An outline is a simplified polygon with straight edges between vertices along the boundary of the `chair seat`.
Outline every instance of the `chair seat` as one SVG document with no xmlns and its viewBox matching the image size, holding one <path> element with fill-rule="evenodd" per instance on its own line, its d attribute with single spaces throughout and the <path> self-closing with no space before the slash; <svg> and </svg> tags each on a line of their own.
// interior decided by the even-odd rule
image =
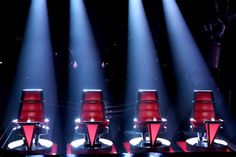
<svg viewBox="0 0 236 157">
<path fill-rule="evenodd" d="M 197 121 L 196 119 L 192 118 L 190 118 L 190 122 L 192 129 L 194 129 L 196 131 L 201 132 L 205 132 L 205 127 L 206 121 L 211 122 L 221 122 L 222 124 L 223 120 L 219 119 L 206 119 L 199 121 L 200 120 Z"/>
<path fill-rule="evenodd" d="M 88 133 L 86 124 L 80 124 L 82 125 L 77 125 L 79 126 L 75 128 L 77 129 L 75 129 L 77 134 L 84 133 L 88 134 L 86 133 Z M 102 126 L 100 124 L 97 130 L 97 134 L 104 134 L 108 133 L 109 129 L 109 127 L 107 126 Z"/>
<path fill-rule="evenodd" d="M 167 120 L 163 118 L 159 120 L 154 119 L 156 120 L 154 120 L 152 119 L 144 121 L 134 121 L 134 129 L 135 127 L 136 131 L 145 132 L 149 129 L 147 127 L 148 123 L 159 123 L 161 124 L 160 131 L 161 132 L 165 132 L 165 130 L 167 127 Z"/>
<path fill-rule="evenodd" d="M 48 134 L 49 128 L 47 126 L 43 125 L 36 125 L 36 123 L 34 123 L 35 127 L 34 131 L 34 135 L 44 135 Z M 15 134 L 22 136 L 23 134 L 22 135 L 22 125 L 23 127 L 22 123 L 19 123 L 19 126 L 21 126 L 21 127 L 19 127 L 20 128 L 15 130 Z M 28 125 L 30 124 L 25 124 Z"/>
<path fill-rule="evenodd" d="M 76 126 L 78 126 L 78 129 L 82 129 L 86 128 L 87 123 L 88 124 L 92 124 L 92 123 L 100 125 L 99 126 L 99 128 L 107 128 L 109 125 L 109 121 L 108 120 L 105 120 L 101 121 L 91 121 L 93 122 L 90 121 L 86 121 L 76 122 Z"/>
</svg>

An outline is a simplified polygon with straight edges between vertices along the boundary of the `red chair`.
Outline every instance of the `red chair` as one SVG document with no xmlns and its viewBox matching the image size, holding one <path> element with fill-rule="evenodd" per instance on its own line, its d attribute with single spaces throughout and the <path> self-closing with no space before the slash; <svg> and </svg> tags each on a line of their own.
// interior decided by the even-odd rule
<svg viewBox="0 0 236 157">
<path fill-rule="evenodd" d="M 216 119 L 215 114 L 214 104 L 213 95 L 213 91 L 211 90 L 194 90 L 194 96 L 193 105 L 192 118 L 190 118 L 191 128 L 195 131 L 201 131 L 201 132 L 205 130 L 205 121 L 208 120 L 214 120 Z"/>
<path fill-rule="evenodd" d="M 43 90 L 41 89 L 23 89 L 21 98 L 20 107 L 18 118 L 19 119 L 13 120 L 14 126 L 15 126 L 13 130 L 15 130 L 17 134 L 21 134 L 19 135 L 23 137 L 24 144 L 27 146 L 28 150 L 31 150 L 33 145 L 34 145 L 34 149 L 37 146 L 41 135 L 43 135 L 47 134 L 49 129 L 48 124 L 49 120 L 48 119 L 44 119 L 44 105 Z"/>
<path fill-rule="evenodd" d="M 40 89 L 34 90 L 28 89 L 24 89 L 22 93 L 20 107 L 19 118 L 19 122 L 29 122 L 27 121 L 34 122 L 40 122 L 40 123 L 44 121 L 44 115 L 43 108 L 44 104 L 43 91 Z"/>
<path fill-rule="evenodd" d="M 208 147 L 210 147 L 214 141 L 216 135 L 219 127 L 220 127 L 223 122 L 223 120 L 217 118 L 215 113 L 213 91 L 211 90 L 194 90 L 194 94 L 193 107 L 192 116 L 190 119 L 190 126 L 194 132 L 197 132 L 197 136 L 198 144 L 203 146 L 205 147 L 207 142 L 208 143 Z"/>
<path fill-rule="evenodd" d="M 81 103 L 81 107 L 80 118 L 79 118 L 75 120 L 76 128 L 75 128 L 77 133 L 80 134 L 80 133 L 84 134 L 85 141 L 84 146 L 87 147 L 97 147 L 101 146 L 99 139 L 102 135 L 108 133 L 109 127 L 109 120 L 105 118 L 107 117 L 105 115 L 104 104 L 102 96 L 102 90 L 83 90 L 82 100 Z"/>
<path fill-rule="evenodd" d="M 167 120 L 161 117 L 159 106 L 157 91 L 155 90 L 139 90 L 138 93 L 138 97 L 137 114 L 137 118 L 134 119 L 134 129 L 137 131 L 142 133 L 143 141 L 143 142 L 145 146 L 150 146 L 159 145 L 162 143 L 156 139 L 160 130 L 165 131 L 167 122 Z"/>
</svg>

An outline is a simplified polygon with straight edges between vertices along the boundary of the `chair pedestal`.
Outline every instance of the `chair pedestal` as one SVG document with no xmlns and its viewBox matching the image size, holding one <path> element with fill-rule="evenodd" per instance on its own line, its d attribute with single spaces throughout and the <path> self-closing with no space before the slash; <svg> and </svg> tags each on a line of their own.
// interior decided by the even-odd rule
<svg viewBox="0 0 236 157">
<path fill-rule="evenodd" d="M 98 140 L 97 142 L 93 144 L 93 147 L 90 143 L 86 143 L 85 141 L 84 146 L 86 148 L 92 148 L 90 147 L 100 148 L 102 146 L 102 142 L 101 144 Z"/>
<path fill-rule="evenodd" d="M 223 121 L 217 120 L 207 120 L 201 125 L 204 126 L 205 124 L 205 129 L 204 127 L 201 129 L 205 131 L 203 132 L 197 132 L 197 137 L 191 138 L 186 140 L 187 146 L 187 148 L 191 151 L 217 151 L 222 152 L 226 151 L 228 143 L 223 140 L 215 138 L 217 134 L 218 130 L 223 123 Z"/>
<path fill-rule="evenodd" d="M 151 145 L 150 139 L 148 138 L 147 138 L 144 143 L 143 137 L 136 137 L 132 139 L 129 142 L 131 146 L 131 152 L 137 153 L 148 152 L 165 152 L 169 151 L 171 142 L 163 138 L 157 138 L 154 145 Z M 149 140 L 149 144 L 148 142 Z"/>
<path fill-rule="evenodd" d="M 98 144 L 94 143 L 93 147 L 90 146 L 86 144 L 86 142 L 85 138 L 80 138 L 82 139 L 78 139 L 71 142 L 72 150 L 73 153 L 78 154 L 82 154 L 97 153 L 101 153 L 110 152 L 112 150 L 113 142 L 110 140 L 103 138 L 99 138 L 98 142 L 100 143 Z"/>
<path fill-rule="evenodd" d="M 148 148 L 148 146 L 152 147 L 151 141 L 143 141 L 143 146 L 147 146 Z M 156 140 L 153 145 L 154 147 L 161 146 L 162 145 L 161 141 Z"/>
<path fill-rule="evenodd" d="M 211 145 L 210 147 L 207 141 L 208 140 L 205 140 L 199 141 L 199 138 L 197 137 L 192 137 L 194 138 L 190 138 L 186 140 L 187 149 L 192 152 L 216 152 L 214 151 L 219 152 L 225 152 L 227 150 L 227 146 L 228 144 L 224 140 L 218 139 L 214 139 L 214 141 Z"/>
<path fill-rule="evenodd" d="M 9 143 L 7 147 L 7 150 L 14 152 L 16 152 L 20 154 L 43 154 L 51 151 L 52 145 L 53 147 L 53 142 L 47 139 L 39 139 L 37 144 L 36 145 L 35 140 L 32 141 L 32 145 L 30 150 L 27 145 L 26 145 L 24 140 L 22 138 L 21 140 L 17 140 Z"/>
</svg>

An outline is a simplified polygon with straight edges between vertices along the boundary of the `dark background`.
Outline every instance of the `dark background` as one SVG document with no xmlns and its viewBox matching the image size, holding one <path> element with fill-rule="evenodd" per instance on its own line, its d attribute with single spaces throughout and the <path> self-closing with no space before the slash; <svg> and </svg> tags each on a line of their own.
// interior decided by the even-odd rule
<svg viewBox="0 0 236 157">
<path fill-rule="evenodd" d="M 235 106 L 236 100 L 236 69 L 235 71 L 236 63 L 234 56 L 236 52 L 236 0 L 176 0 L 177 3 L 205 60 L 208 64 L 213 76 L 217 82 L 221 91 L 223 92 L 227 107 L 232 115 L 236 117 Z M 128 12 L 128 0 L 85 0 L 87 10 L 102 60 L 110 64 L 103 69 L 111 97 L 108 100 L 111 106 L 125 105 L 123 94 L 125 90 L 126 72 Z M 25 27 L 30 0 L 15 0 L 11 10 L 2 11 L 2 16 L 1 43 L 0 60 L 4 63 L 0 65 L 0 125 L 2 130 L 3 118 L 15 75 L 21 45 Z M 65 108 L 60 108 L 60 105 L 67 106 L 67 96 L 65 92 L 67 88 L 68 73 L 68 54 L 69 0 L 47 0 L 53 51 L 54 55 L 54 61 L 58 91 L 58 107 L 63 114 Z M 159 57 L 164 76 L 171 98 L 174 98 L 176 94 L 174 88 L 176 82 L 172 72 L 172 66 L 163 12 L 162 4 L 161 0 L 143 0 L 145 10 Z M 213 68 L 209 63 L 210 49 L 211 45 L 216 42 L 221 43 L 221 48 L 220 59 L 218 68 Z M 217 18 L 221 20 L 226 28 L 223 36 L 219 37 L 219 32 L 223 26 Z M 114 108 L 114 110 L 122 111 L 122 108 Z M 122 114 L 122 112 L 117 113 Z"/>
</svg>

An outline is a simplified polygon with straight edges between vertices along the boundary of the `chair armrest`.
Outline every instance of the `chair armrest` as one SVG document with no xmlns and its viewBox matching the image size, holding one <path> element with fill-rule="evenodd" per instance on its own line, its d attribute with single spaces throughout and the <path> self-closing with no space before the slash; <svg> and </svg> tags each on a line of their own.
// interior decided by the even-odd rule
<svg viewBox="0 0 236 157">
<path fill-rule="evenodd" d="M 203 125 L 205 123 L 201 122 L 200 122 L 193 118 L 190 118 L 190 128 L 192 129 L 197 128 Z"/>
<path fill-rule="evenodd" d="M 167 120 L 165 118 L 161 118 L 161 120 L 157 120 L 157 119 L 150 120 L 151 123 L 152 122 L 161 122 L 165 124 L 167 123 Z M 147 121 L 139 122 L 137 118 L 134 118 L 133 121 L 134 125 L 142 123 L 149 122 L 149 121 Z"/>
<path fill-rule="evenodd" d="M 18 119 L 14 119 L 13 121 L 12 119 L 12 122 L 14 129 L 18 129 L 16 128 L 20 127 L 18 123 Z"/>
<path fill-rule="evenodd" d="M 78 118 L 76 119 L 75 120 L 75 125 L 77 126 L 81 124 L 81 120 L 82 119 Z"/>
<path fill-rule="evenodd" d="M 190 122 L 194 122 L 192 123 L 197 122 L 194 118 L 190 118 Z"/>
<path fill-rule="evenodd" d="M 18 119 L 14 119 L 13 121 L 12 119 L 12 123 L 15 123 L 13 124 L 18 123 Z"/>
<path fill-rule="evenodd" d="M 134 118 L 133 121 L 134 125 L 138 123 L 138 122 L 137 118 Z"/>
<path fill-rule="evenodd" d="M 163 126 L 166 131 L 167 128 L 167 119 L 163 118 L 161 118 L 162 123 L 163 121 Z"/>
<path fill-rule="evenodd" d="M 204 122 L 215 122 L 218 123 L 216 122 L 223 123 L 224 123 L 224 120 L 220 119 L 213 119 L 209 120 L 205 120 Z"/>
<path fill-rule="evenodd" d="M 104 120 L 103 125 L 108 126 L 110 123 L 109 119 L 105 119 L 105 122 Z"/>
<path fill-rule="evenodd" d="M 190 118 L 190 124 L 193 125 L 198 124 L 202 124 L 202 122 L 200 122 L 193 118 Z"/>
<path fill-rule="evenodd" d="M 80 118 L 76 118 L 78 119 L 75 119 L 75 123 L 76 127 L 77 127 L 85 123 L 87 123 L 83 121 L 82 122 Z M 101 124 L 105 126 L 108 126 L 110 123 L 109 119 L 105 119 L 104 121 L 100 121 Z M 91 119 L 90 123 L 91 122 L 93 122 L 97 123 L 98 122 L 93 120 L 95 119 Z"/>
<path fill-rule="evenodd" d="M 163 118 L 161 118 L 161 121 L 165 123 L 167 123 L 167 119 Z"/>
<path fill-rule="evenodd" d="M 49 120 L 50 119 L 46 118 L 44 120 L 44 125 L 48 126 L 49 122 Z"/>
</svg>

